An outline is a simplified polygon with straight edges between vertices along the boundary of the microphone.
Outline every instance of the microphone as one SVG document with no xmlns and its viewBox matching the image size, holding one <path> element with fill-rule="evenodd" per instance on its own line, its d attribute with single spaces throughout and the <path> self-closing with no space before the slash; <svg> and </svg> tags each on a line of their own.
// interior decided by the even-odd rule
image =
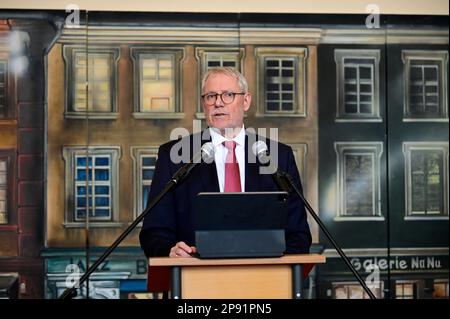
<svg viewBox="0 0 450 319">
<path fill-rule="evenodd" d="M 207 162 L 212 161 L 210 160 L 214 159 L 215 151 L 215 147 L 213 143 L 211 142 L 206 142 L 202 147 L 201 151 L 203 155 L 202 156 L 204 161 Z"/>
<path fill-rule="evenodd" d="M 270 162 L 270 158 L 268 149 L 267 144 L 263 141 L 256 141 L 252 146 L 252 151 L 253 153 L 258 159 L 261 164 L 267 164 Z"/>
<path fill-rule="evenodd" d="M 206 142 L 202 147 L 200 151 L 193 156 L 189 162 L 184 165 L 175 173 L 170 181 L 176 184 L 186 177 L 190 172 L 197 164 L 201 162 L 202 158 L 204 162 L 208 163 L 214 158 L 215 148 L 212 142 Z"/>
</svg>

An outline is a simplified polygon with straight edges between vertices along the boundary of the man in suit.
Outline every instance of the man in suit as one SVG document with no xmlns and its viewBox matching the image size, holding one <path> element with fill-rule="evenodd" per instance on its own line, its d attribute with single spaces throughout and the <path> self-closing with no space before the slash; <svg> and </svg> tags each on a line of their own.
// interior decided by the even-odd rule
<svg viewBox="0 0 450 319">
<path fill-rule="evenodd" d="M 165 195 L 162 199 L 145 218 L 140 234 L 140 243 L 147 257 L 156 256 L 187 257 L 196 252 L 193 222 L 193 206 L 196 195 L 201 192 L 240 192 L 279 191 L 277 185 L 270 174 L 260 174 L 260 163 L 256 161 L 248 161 L 252 146 L 249 141 L 256 140 L 244 129 L 244 113 L 250 108 L 252 96 L 248 91 L 247 81 L 240 72 L 230 68 L 216 68 L 206 73 L 202 81 L 202 98 L 205 117 L 209 128 L 202 135 L 201 144 L 210 141 L 215 145 L 214 161 L 210 163 L 203 162 L 197 165 L 183 181 L 172 192 Z M 307 253 L 311 244 L 311 237 L 304 206 L 295 194 L 291 194 L 289 198 L 288 222 L 285 230 L 286 238 L 286 253 Z M 149 201 L 156 197 L 175 173 L 184 163 L 175 163 L 171 157 L 171 150 L 179 141 L 171 141 L 159 147 L 157 163 L 149 197 Z M 277 161 L 278 167 L 292 176 L 297 186 L 301 191 L 301 182 L 291 147 L 277 142 L 278 156 Z M 193 134 L 181 141 L 193 145 L 195 139 L 201 136 Z"/>
</svg>

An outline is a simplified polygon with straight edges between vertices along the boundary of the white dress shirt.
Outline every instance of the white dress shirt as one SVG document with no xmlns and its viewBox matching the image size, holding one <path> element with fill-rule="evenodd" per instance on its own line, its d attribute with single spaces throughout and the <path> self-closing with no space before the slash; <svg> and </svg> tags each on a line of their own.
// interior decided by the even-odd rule
<svg viewBox="0 0 450 319">
<path fill-rule="evenodd" d="M 215 162 L 218 178 L 220 192 L 224 192 L 225 184 L 225 164 L 228 150 L 223 144 L 224 141 L 230 141 L 230 140 L 221 135 L 218 131 L 212 128 L 209 128 L 212 142 L 215 147 Z M 244 125 L 238 135 L 231 140 L 236 142 L 236 146 L 235 151 L 236 157 L 239 167 L 241 186 L 241 191 L 244 193 L 245 189 L 245 131 Z"/>
</svg>

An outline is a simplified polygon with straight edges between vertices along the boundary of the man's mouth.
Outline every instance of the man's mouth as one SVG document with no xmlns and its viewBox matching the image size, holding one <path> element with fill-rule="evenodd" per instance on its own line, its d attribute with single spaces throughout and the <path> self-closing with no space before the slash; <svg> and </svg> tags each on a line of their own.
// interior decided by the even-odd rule
<svg viewBox="0 0 450 319">
<path fill-rule="evenodd" d="M 225 113 L 216 113 L 212 115 L 215 117 L 222 117 L 228 115 Z"/>
</svg>

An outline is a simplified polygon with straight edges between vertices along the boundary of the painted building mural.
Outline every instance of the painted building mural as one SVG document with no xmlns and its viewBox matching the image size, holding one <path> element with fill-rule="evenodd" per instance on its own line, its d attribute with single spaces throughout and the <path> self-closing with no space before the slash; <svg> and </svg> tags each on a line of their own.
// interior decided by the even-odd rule
<svg viewBox="0 0 450 319">
<path fill-rule="evenodd" d="M 239 69 L 247 77 L 254 101 L 245 119 L 247 128 L 278 128 L 278 139 L 293 147 L 307 198 L 364 278 L 371 270 L 380 280 L 371 288 L 379 298 L 448 298 L 448 21 L 440 17 L 386 17 L 378 28 L 366 29 L 364 16 L 223 14 L 147 14 L 82 12 L 80 27 L 67 26 L 65 12 L 1 12 L 0 24 L 0 276 L 16 279 L 19 298 L 56 298 L 76 275 L 82 273 L 127 227 L 143 209 L 150 189 L 159 145 L 169 140 L 174 129 L 183 128 L 190 132 L 206 127 L 199 98 L 202 74 L 211 67 L 228 66 Z M 79 291 L 84 298 L 122 298 L 153 297 L 146 294 L 147 262 L 138 242 L 139 227 L 121 245 Z M 363 290 L 310 219 L 315 252 L 324 252 L 328 264 L 316 267 L 306 285 L 309 298 L 364 298 Z"/>
</svg>

